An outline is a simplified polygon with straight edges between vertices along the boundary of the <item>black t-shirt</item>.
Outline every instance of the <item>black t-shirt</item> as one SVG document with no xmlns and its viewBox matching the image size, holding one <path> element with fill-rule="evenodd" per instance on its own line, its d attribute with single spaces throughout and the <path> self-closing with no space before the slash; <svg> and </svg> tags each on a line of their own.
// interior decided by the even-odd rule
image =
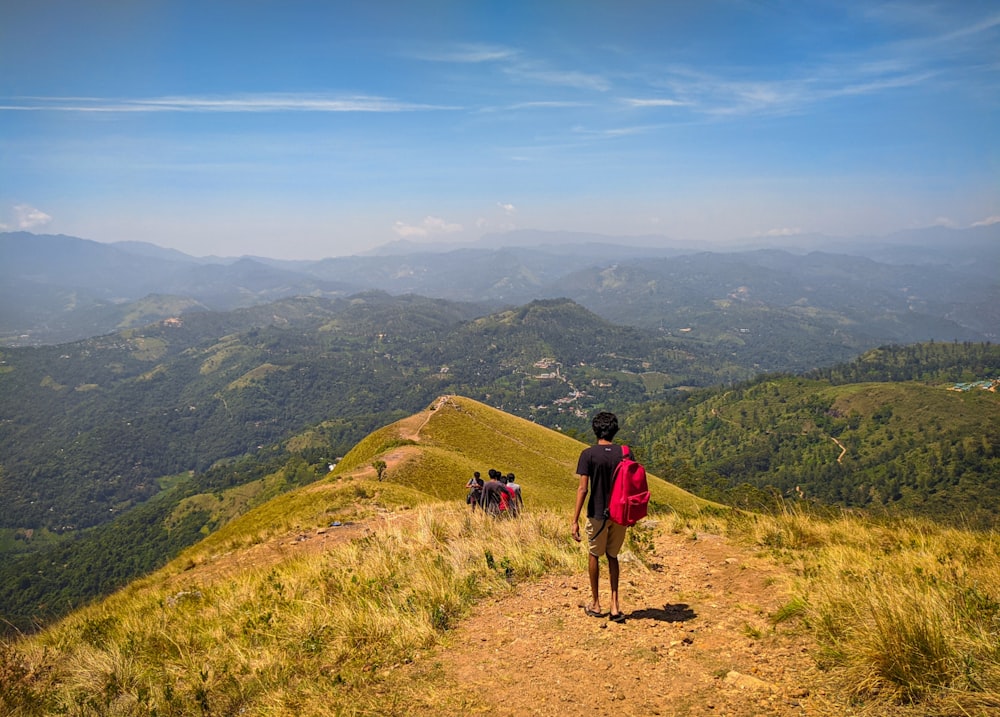
<svg viewBox="0 0 1000 717">
<path fill-rule="evenodd" d="M 622 458 L 622 451 L 621 446 L 614 444 L 597 444 L 583 450 L 580 455 L 577 468 L 576 475 L 587 475 L 590 479 L 589 494 L 587 506 L 587 518 L 607 518 L 612 478 L 616 467 Z"/>
</svg>

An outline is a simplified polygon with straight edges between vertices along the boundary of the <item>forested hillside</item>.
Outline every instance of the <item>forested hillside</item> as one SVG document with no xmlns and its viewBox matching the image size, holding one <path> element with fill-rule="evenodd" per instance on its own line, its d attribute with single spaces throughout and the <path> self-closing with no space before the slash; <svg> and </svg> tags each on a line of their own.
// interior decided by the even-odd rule
<svg viewBox="0 0 1000 717">
<path fill-rule="evenodd" d="M 637 402 L 681 385 L 706 385 L 748 376 L 719 355 L 678 349 L 669 337 L 611 325 L 566 299 L 540 302 L 484 317 L 475 305 L 373 293 L 342 300 L 296 299 L 229 313 L 197 312 L 142 328 L 55 347 L 3 349 L 0 367 L 0 528 L 33 537 L 15 544 L 4 540 L 5 548 L 26 548 L 52 536 L 97 525 L 159 493 L 168 477 L 187 471 L 204 471 L 217 461 L 250 453 L 323 421 L 332 459 L 374 427 L 420 407 L 443 392 L 464 394 L 549 425 L 580 426 L 590 410 L 606 401 Z"/>
<path fill-rule="evenodd" d="M 830 505 L 910 511 L 941 519 L 994 526 L 1000 504 L 1000 393 L 976 386 L 954 391 L 955 383 L 1000 378 L 1000 347 L 987 344 L 924 344 L 907 347 L 888 347 L 868 353 L 857 361 L 806 377 L 770 376 L 730 388 L 707 390 L 675 404 L 646 404 L 630 414 L 630 420 L 641 426 L 642 441 L 658 471 L 672 482 L 710 497 L 756 506 L 773 499 L 767 494 Z"/>
<path fill-rule="evenodd" d="M 0 634 L 12 630 L 26 632 L 100 596 L 106 595 L 164 564 L 183 549 L 200 541 L 227 521 L 280 494 L 328 474 L 328 444 L 306 441 L 305 450 L 291 452 L 282 446 L 268 446 L 254 455 L 219 465 L 203 473 L 180 476 L 155 497 L 117 515 L 113 520 L 23 555 L 8 555 L 0 564 L 0 615 L 4 616 Z M 27 531 L 19 531 L 22 542 Z"/>
<path fill-rule="evenodd" d="M 758 372 L 789 371 L 800 372 L 848 360 L 871 347 L 887 344 L 903 344 L 931 340 L 984 340 L 1000 334 L 1000 286 L 994 278 L 964 275 L 950 267 L 900 267 L 883 265 L 861 257 L 819 253 L 800 256 L 781 251 L 759 251 L 724 254 L 703 254 L 620 262 L 613 266 L 578 270 L 548 289 L 556 295 L 567 296 L 612 321 L 632 324 L 714 344 L 729 351 L 739 365 L 755 367 Z"/>
</svg>

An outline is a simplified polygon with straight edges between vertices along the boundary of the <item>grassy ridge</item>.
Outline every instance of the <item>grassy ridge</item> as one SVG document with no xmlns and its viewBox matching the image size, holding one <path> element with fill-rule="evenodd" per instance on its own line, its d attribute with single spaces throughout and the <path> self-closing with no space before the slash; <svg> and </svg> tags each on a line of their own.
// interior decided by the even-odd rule
<svg viewBox="0 0 1000 717">
<path fill-rule="evenodd" d="M 17 717 L 67 712 L 82 715 L 140 715 L 239 714 L 259 715 L 406 714 L 406 703 L 384 703 L 385 692 L 368 689 L 386 668 L 415 659 L 477 602 L 548 571 L 583 571 L 583 553 L 566 538 L 564 514 L 532 512 L 523 520 L 497 522 L 450 504 L 435 503 L 402 513 L 372 534 L 307 557 L 290 557 L 273 565 L 254 565 L 211 578 L 178 565 L 72 616 L 40 636 L 0 648 L 0 708 Z M 781 516 L 713 513 L 711 520 L 726 525 L 731 536 L 757 546 L 793 568 L 798 576 L 788 603 L 770 616 L 775 624 L 797 620 L 818 639 L 817 665 L 843 690 L 853 693 L 863 714 L 926 715 L 939 714 L 988 715 L 1000 706 L 1000 653 L 994 636 L 1000 613 L 1000 538 L 916 520 L 878 522 L 847 515 L 828 521 L 789 511 Z M 665 529 L 685 530 L 683 517 L 664 521 Z"/>
<path fill-rule="evenodd" d="M 354 448 L 326 478 L 277 497 L 230 521 L 161 569 L 103 601 L 80 610 L 36 636 L 5 645 L 0 652 L 0 706 L 12 714 L 184 715 L 201 713 L 318 714 L 364 709 L 365 687 L 384 666 L 412 659 L 483 597 L 550 570 L 583 570 L 583 554 L 566 529 L 575 490 L 573 471 L 582 444 L 566 436 L 467 399 L 448 396 L 424 412 L 374 432 Z M 464 507 L 464 484 L 474 467 L 484 471 L 492 465 L 522 475 L 528 509 L 518 521 L 496 521 Z M 331 523 L 356 524 L 364 519 L 371 531 L 313 551 L 293 549 L 294 541 L 307 536 L 314 547 Z M 651 477 L 651 487 L 660 505 L 674 504 L 695 511 L 708 504 Z M 390 467 L 381 482 L 371 464 L 383 459 Z"/>
<path fill-rule="evenodd" d="M 911 705 L 912 714 L 987 715 L 1000 708 L 1000 567 L 1000 536 L 994 531 L 985 533 L 946 527 L 918 517 L 877 521 L 849 514 L 824 521 L 793 510 L 770 516 L 733 513 L 729 518 L 730 531 L 772 553 L 776 559 L 793 565 L 798 575 L 794 598 L 771 618 L 776 622 L 800 616 L 820 643 L 819 666 L 838 674 L 838 681 L 858 698 L 867 702 L 874 713 L 899 705 Z"/>
<path fill-rule="evenodd" d="M 466 482 L 475 469 L 485 475 L 489 467 L 515 474 L 529 504 L 538 507 L 565 509 L 573 504 L 577 486 L 574 474 L 582 444 L 577 440 L 468 398 L 450 396 L 442 398 L 417 421 L 412 417 L 374 432 L 344 457 L 334 474 L 356 470 L 395 450 L 406 456 L 406 470 L 388 470 L 387 480 L 400 481 L 437 499 L 448 500 L 464 499 Z M 650 474 L 649 482 L 653 505 L 683 513 L 694 512 L 710 504 Z M 420 450 L 407 450 L 408 432 L 420 425 Z"/>
<path fill-rule="evenodd" d="M 584 571 L 584 552 L 569 537 L 566 525 L 575 485 L 571 475 L 581 443 L 466 399 L 450 397 L 424 412 L 376 432 L 350 452 L 328 477 L 270 500 L 226 524 L 163 568 L 99 603 L 83 608 L 38 635 L 0 644 L 0 713 L 21 717 L 50 714 L 143 716 L 239 713 L 249 715 L 406 714 L 406 704 L 375 703 L 371 686 L 387 668 L 416 659 L 483 597 L 502 593 L 545 572 Z M 703 516 L 790 567 L 797 576 L 791 600 L 771 617 L 775 624 L 797 618 L 818 640 L 818 663 L 875 713 L 887 714 L 908 705 L 906 714 L 986 714 L 1000 706 L 1000 539 L 995 532 L 977 533 L 912 519 L 879 522 L 849 515 L 823 520 L 794 511 L 772 516 L 712 510 Z M 495 466 L 523 474 L 529 509 L 519 520 L 498 521 L 465 509 L 462 486 L 471 466 Z M 711 505 L 654 478 L 650 484 L 660 503 L 707 509 Z M 662 515 L 661 529 L 686 530 L 684 514 Z M 382 482 L 371 465 L 377 459 L 392 464 Z M 329 533 L 332 521 L 350 524 L 355 533 Z"/>
</svg>

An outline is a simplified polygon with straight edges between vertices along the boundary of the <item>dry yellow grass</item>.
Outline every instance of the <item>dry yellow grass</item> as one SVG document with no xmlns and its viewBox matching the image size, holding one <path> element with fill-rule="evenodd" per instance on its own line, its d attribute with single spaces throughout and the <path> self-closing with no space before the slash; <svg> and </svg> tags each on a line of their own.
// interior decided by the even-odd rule
<svg viewBox="0 0 1000 717">
<path fill-rule="evenodd" d="M 803 616 L 822 646 L 820 663 L 838 671 L 842 684 L 859 698 L 884 703 L 912 705 L 915 712 L 983 714 L 982 709 L 1000 708 L 1000 539 L 996 532 L 985 533 L 949 528 L 919 519 L 874 520 L 850 514 L 831 520 L 821 520 L 791 511 L 779 516 L 745 516 L 731 520 L 732 530 L 798 567 L 797 596 L 788 607 L 787 615 Z"/>
<path fill-rule="evenodd" d="M 377 530 L 318 552 L 287 553 L 282 560 L 239 570 L 191 572 L 180 588 L 176 564 L 95 606 L 81 610 L 46 632 L 0 649 L 0 704 L 5 714 L 150 715 L 225 713 L 256 715 L 366 714 L 368 685 L 386 670 L 418 658 L 479 601 L 547 572 L 582 572 L 584 555 L 567 536 L 565 512 L 528 511 L 521 519 L 497 521 L 450 503 L 434 503 L 390 514 Z M 1000 542 L 995 535 L 951 529 L 915 520 L 877 522 L 850 515 L 827 521 L 792 512 L 777 516 L 712 514 L 668 517 L 664 529 L 715 532 L 727 524 L 731 534 L 754 544 L 796 571 L 792 600 L 772 616 L 775 622 L 797 619 L 818 639 L 817 659 L 842 690 L 853 692 L 863 713 L 985 715 L 1000 706 L 1000 600 Z M 207 560 L 211 545 L 201 545 L 185 559 Z M 235 532 L 215 543 L 215 550 L 237 539 Z"/>
<path fill-rule="evenodd" d="M 264 503 L 218 530 L 157 573 L 33 636 L 0 646 L 0 713 L 20 717 L 55 714 L 133 716 L 211 714 L 276 715 L 364 714 L 371 707 L 367 688 L 385 669 L 416 659 L 480 600 L 547 572 L 583 572 L 585 555 L 569 537 L 566 523 L 575 485 L 572 474 L 580 443 L 471 401 L 449 398 L 428 411 L 377 432 L 358 445 L 329 477 Z M 954 530 L 919 520 L 875 521 L 856 516 L 820 519 L 792 511 L 774 517 L 721 511 L 663 482 L 654 482 L 661 504 L 676 508 L 663 524 L 666 529 L 718 533 L 725 529 L 795 569 L 794 598 L 772 618 L 776 621 L 797 619 L 818 638 L 818 662 L 875 715 L 883 705 L 910 705 L 914 713 L 983 714 L 1000 706 L 1000 544 L 997 534 Z M 528 508 L 519 520 L 497 520 L 469 512 L 461 499 L 467 474 L 493 466 L 522 475 Z M 333 521 L 367 521 L 367 527 L 307 550 L 287 546 L 302 530 L 315 536 Z M 629 546 L 641 562 L 644 536 L 633 531 Z M 385 481 L 378 481 L 371 462 L 384 459 L 389 466 Z M 405 705 L 383 705 L 389 712 L 405 713 Z"/>
<path fill-rule="evenodd" d="M 335 546 L 326 551 L 175 590 L 166 577 L 147 579 L 95 606 L 80 611 L 39 636 L 4 649 L 0 703 L 10 715 L 38 715 L 54 713 L 117 715 L 212 714 L 288 715 L 340 713 L 351 708 L 364 685 L 382 669 L 414 659 L 419 650 L 426 649 L 478 599 L 550 570 L 581 570 L 582 555 L 565 531 L 565 516 L 548 513 L 527 514 L 517 521 L 498 521 L 453 505 L 439 504 L 419 508 L 366 537 Z"/>
</svg>

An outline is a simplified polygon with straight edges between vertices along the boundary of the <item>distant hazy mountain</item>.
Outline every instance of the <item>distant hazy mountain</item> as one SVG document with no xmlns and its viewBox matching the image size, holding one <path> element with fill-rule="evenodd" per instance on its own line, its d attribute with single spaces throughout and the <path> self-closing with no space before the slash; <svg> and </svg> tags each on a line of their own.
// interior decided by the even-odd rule
<svg viewBox="0 0 1000 717">
<path fill-rule="evenodd" d="M 654 253 L 662 251 L 674 252 L 683 251 L 703 251 L 711 248 L 707 243 L 701 242 L 675 240 L 662 235 L 630 235 L 612 236 L 588 232 L 548 231 L 527 229 L 520 229 L 502 233 L 492 233 L 484 235 L 478 242 L 479 246 L 484 248 L 499 247 L 544 247 L 548 248 L 589 246 L 599 251 L 617 251 L 622 248 L 641 249 Z"/>
<path fill-rule="evenodd" d="M 108 244 L 62 235 L 37 235 L 21 232 L 0 234 L 0 335 L 9 343 L 58 343 L 106 333 L 136 324 L 138 316 L 145 322 L 171 316 L 177 304 L 224 311 L 295 295 L 339 296 L 359 290 L 348 282 L 321 279 L 246 258 L 212 262 L 148 244 L 135 242 Z M 177 302 L 145 302 L 149 295 L 175 296 Z M 151 306 L 160 305 L 166 313 L 149 312 Z"/>
<path fill-rule="evenodd" d="M 896 264 L 908 263 L 919 264 L 944 264 L 981 274 L 995 279 L 1000 273 L 1000 222 L 988 225 L 963 229 L 935 227 L 897 232 L 883 239 L 869 242 L 867 247 L 857 246 L 857 252 L 876 260 Z"/>
<path fill-rule="evenodd" d="M 961 230 L 936 227 L 875 238 L 838 239 L 816 235 L 751 239 L 732 245 L 729 251 L 704 252 L 704 245 L 678 242 L 661 236 L 617 237 L 575 232 L 520 231 L 484 236 L 478 243 L 459 246 L 398 242 L 366 255 L 297 262 L 262 258 L 196 258 L 141 242 L 106 244 L 65 236 L 0 233 L 0 338 L 8 344 L 55 343 L 100 334 L 170 315 L 156 314 L 156 307 L 172 311 L 172 302 L 143 300 L 148 296 L 173 297 L 195 309 L 226 310 L 295 295 L 339 296 L 370 289 L 501 306 L 523 304 L 533 299 L 567 296 L 611 321 L 685 333 L 688 339 L 729 344 L 742 363 L 770 369 L 800 369 L 848 358 L 879 343 L 930 340 L 994 340 L 1000 336 L 1000 224 Z M 785 359 L 773 349 L 778 342 L 785 347 Z"/>
<path fill-rule="evenodd" d="M 899 231 L 885 236 L 832 237 L 820 234 L 805 234 L 777 237 L 757 237 L 740 240 L 729 246 L 734 250 L 745 250 L 775 248 L 798 253 L 807 253 L 815 251 L 865 257 L 883 263 L 898 265 L 942 265 L 967 270 L 972 273 L 995 277 L 1000 266 L 1000 222 L 992 224 L 962 229 L 939 226 Z"/>
<path fill-rule="evenodd" d="M 453 242 L 417 242 L 409 240 L 398 240 L 380 246 L 363 254 L 367 256 L 385 256 L 449 252 L 468 249 L 535 248 L 557 253 L 566 253 L 566 248 L 588 247 L 598 253 L 612 249 L 616 252 L 626 249 L 631 254 L 637 253 L 654 255 L 662 253 L 670 254 L 687 251 L 702 251 L 710 249 L 710 245 L 704 242 L 679 241 L 660 235 L 640 235 L 610 236 L 597 233 L 519 229 L 506 232 L 484 234 L 479 240 L 459 243 Z"/>
<path fill-rule="evenodd" d="M 120 241 L 109 244 L 111 246 L 133 255 L 174 262 L 203 264 L 212 263 L 230 263 L 236 259 L 227 260 L 216 257 L 194 257 L 178 250 L 161 247 L 152 243 L 136 241 Z"/>
</svg>

